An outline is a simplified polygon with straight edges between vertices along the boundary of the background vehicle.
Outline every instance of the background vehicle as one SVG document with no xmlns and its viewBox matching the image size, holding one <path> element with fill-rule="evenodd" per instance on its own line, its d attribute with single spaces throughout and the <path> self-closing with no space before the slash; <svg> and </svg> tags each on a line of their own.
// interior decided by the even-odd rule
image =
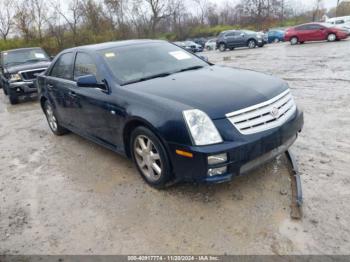
<svg viewBox="0 0 350 262">
<path fill-rule="evenodd" d="M 260 34 L 256 32 L 247 30 L 232 30 L 228 31 L 221 32 L 217 40 L 217 48 L 222 52 L 228 49 L 232 50 L 237 47 L 245 47 L 254 48 L 258 46 L 259 47 L 263 47 L 265 43 L 264 37 Z"/>
<path fill-rule="evenodd" d="M 202 46 L 192 41 L 186 41 L 182 42 L 174 42 L 174 44 L 190 52 L 194 53 L 198 52 L 202 52 L 203 50 Z"/>
<path fill-rule="evenodd" d="M 209 64 L 192 54 L 164 41 L 135 40 L 79 47 L 66 50 L 59 54 L 45 74 L 38 76 L 38 84 L 41 105 L 52 131 L 57 135 L 63 135 L 69 130 L 133 159 L 138 170 L 147 183 L 157 188 L 166 186 L 170 180 L 178 181 L 182 180 L 215 183 L 230 181 L 234 175 L 243 174 L 262 161 L 260 156 L 264 156 L 264 160 L 268 160 L 282 153 L 292 145 L 303 125 L 303 113 L 298 110 L 286 83 L 277 78 L 248 70 L 233 69 Z"/>
<path fill-rule="evenodd" d="M 47 69 L 51 62 L 49 57 L 42 48 L 35 47 L 37 48 L 27 48 L 12 50 L 1 52 L 0 68 L 1 72 L 1 79 L 0 83 L 6 96 L 8 95 L 10 103 L 14 104 L 18 103 L 19 97 L 29 95 L 37 92 L 36 86 L 34 84 L 34 80 L 36 79 L 37 75 L 43 73 Z"/>
<path fill-rule="evenodd" d="M 299 43 L 303 43 L 307 41 L 319 41 L 326 40 L 331 42 L 333 41 L 345 39 L 348 37 L 348 32 L 344 30 L 335 27 L 326 23 L 308 23 L 291 28 L 286 31 L 285 36 L 285 41 L 290 41 L 293 46 Z"/>
<path fill-rule="evenodd" d="M 282 41 L 284 41 L 284 37 L 285 33 L 283 30 L 269 30 L 267 34 L 268 34 L 268 43 L 284 42 Z"/>
<path fill-rule="evenodd" d="M 216 43 L 217 39 L 215 38 L 213 39 L 208 40 L 205 44 L 205 49 L 209 51 L 210 50 L 216 50 Z"/>
</svg>

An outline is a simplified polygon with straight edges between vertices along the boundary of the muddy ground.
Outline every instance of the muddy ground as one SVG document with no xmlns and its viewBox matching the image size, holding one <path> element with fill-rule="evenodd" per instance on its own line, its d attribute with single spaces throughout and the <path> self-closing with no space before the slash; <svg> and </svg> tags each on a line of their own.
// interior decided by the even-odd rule
<svg viewBox="0 0 350 262">
<path fill-rule="evenodd" d="M 305 199 L 303 220 L 295 221 L 290 219 L 290 184 L 286 159 L 280 157 L 246 176 L 237 178 L 230 183 L 210 186 L 189 184 L 179 185 L 164 191 L 158 191 L 147 186 L 141 179 L 130 161 L 73 134 L 57 138 L 52 135 L 37 102 L 31 101 L 11 107 L 1 90 L 0 106 L 0 254 L 207 254 L 350 254 L 350 40 L 334 43 L 313 43 L 296 46 L 285 44 L 275 44 L 253 50 L 242 49 L 223 53 L 215 52 L 206 53 L 212 62 L 251 69 L 273 74 L 285 79 L 289 84 L 297 102 L 305 111 L 305 127 L 300 137 L 292 149 L 300 165 Z"/>
</svg>

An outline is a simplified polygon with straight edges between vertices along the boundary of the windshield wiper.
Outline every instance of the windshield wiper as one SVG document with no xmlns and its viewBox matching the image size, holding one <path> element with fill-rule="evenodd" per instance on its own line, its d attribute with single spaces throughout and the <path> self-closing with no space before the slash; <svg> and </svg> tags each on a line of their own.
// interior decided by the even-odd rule
<svg viewBox="0 0 350 262">
<path fill-rule="evenodd" d="M 124 86 L 125 85 L 141 82 L 146 81 L 152 79 L 164 77 L 166 77 L 172 74 L 173 73 L 159 73 L 161 74 L 151 75 L 153 76 L 143 77 L 138 79 L 123 83 L 122 85 Z"/>
<path fill-rule="evenodd" d="M 183 69 L 182 69 L 176 72 L 184 72 L 186 71 L 197 70 L 205 67 L 203 66 L 194 66 L 190 67 L 187 68 Z"/>
</svg>

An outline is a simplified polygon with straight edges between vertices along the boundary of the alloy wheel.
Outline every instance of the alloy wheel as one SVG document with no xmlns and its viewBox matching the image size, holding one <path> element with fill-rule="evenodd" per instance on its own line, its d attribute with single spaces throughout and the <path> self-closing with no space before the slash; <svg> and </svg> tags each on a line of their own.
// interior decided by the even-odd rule
<svg viewBox="0 0 350 262">
<path fill-rule="evenodd" d="M 296 45 L 298 43 L 298 39 L 295 37 L 294 36 L 291 40 L 291 44 L 294 45 Z"/>
<path fill-rule="evenodd" d="M 251 49 L 256 47 L 256 44 L 254 40 L 250 40 L 248 44 L 248 47 L 251 48 Z"/>
<path fill-rule="evenodd" d="M 227 49 L 226 48 L 225 44 L 220 44 L 219 49 L 222 53 L 223 52 Z"/>
<path fill-rule="evenodd" d="M 52 105 L 47 104 L 46 109 L 46 114 L 48 122 L 50 127 L 53 131 L 57 131 L 58 126 L 56 117 L 55 116 L 53 112 L 53 110 L 51 106 Z"/>
<path fill-rule="evenodd" d="M 329 34 L 327 38 L 328 40 L 328 41 L 332 42 L 336 40 L 336 35 L 334 34 Z"/>
<path fill-rule="evenodd" d="M 148 179 L 153 182 L 157 181 L 161 178 L 162 174 L 163 164 L 160 155 L 159 151 L 155 145 L 150 138 L 144 135 L 138 135 L 134 141 L 134 153 L 137 164 L 143 175 Z"/>
</svg>

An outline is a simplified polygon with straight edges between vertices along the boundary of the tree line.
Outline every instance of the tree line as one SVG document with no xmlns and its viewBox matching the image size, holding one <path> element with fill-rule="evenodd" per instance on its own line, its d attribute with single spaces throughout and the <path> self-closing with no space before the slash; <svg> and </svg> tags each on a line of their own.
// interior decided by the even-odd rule
<svg viewBox="0 0 350 262">
<path fill-rule="evenodd" d="M 303 6 L 304 0 L 227 0 L 219 4 L 210 0 L 70 0 L 63 1 L 57 0 L 0 0 L 0 50 L 27 46 L 38 45 L 43 47 L 53 55 L 64 48 L 79 45 L 108 41 L 135 38 L 158 38 L 172 40 L 181 40 L 191 37 L 200 37 L 215 36 L 222 30 L 234 28 L 245 28 L 255 30 L 264 30 L 272 27 L 287 26 L 303 22 L 320 20 L 326 11 L 323 7 L 323 0 L 313 0 L 313 6 Z M 336 0 L 339 8 L 330 12 L 336 13 L 344 2 Z M 343 6 L 340 10 L 344 10 Z"/>
</svg>

